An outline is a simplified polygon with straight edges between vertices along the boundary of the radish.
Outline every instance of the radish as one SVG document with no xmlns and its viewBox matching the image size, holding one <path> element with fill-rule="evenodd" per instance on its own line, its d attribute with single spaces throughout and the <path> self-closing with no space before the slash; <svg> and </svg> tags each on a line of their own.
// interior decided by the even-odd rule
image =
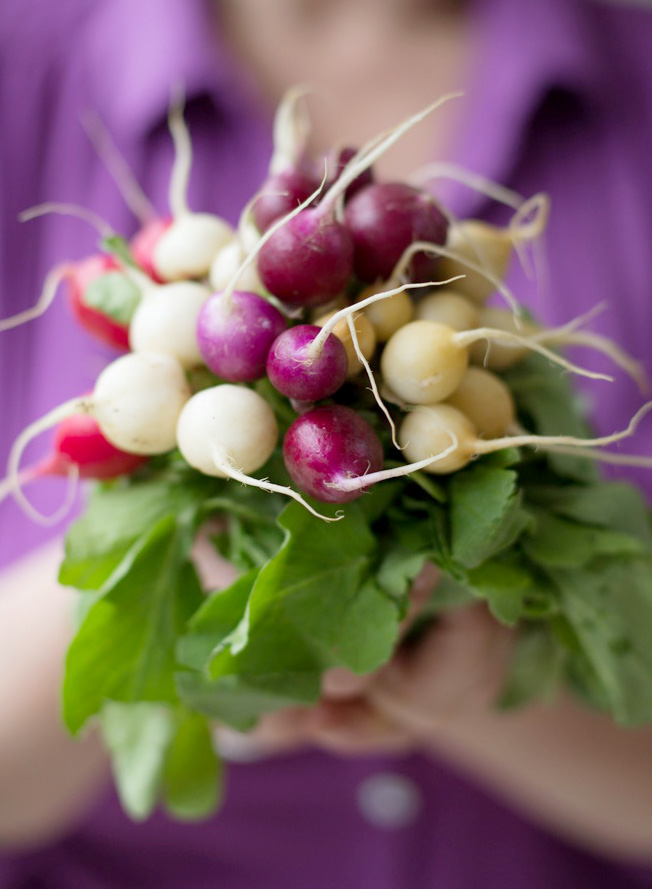
<svg viewBox="0 0 652 889">
<path fill-rule="evenodd" d="M 203 390 L 193 395 L 180 413 L 177 429 L 177 441 L 180 452 L 189 465 L 206 475 L 237 480 L 245 484 L 288 496 L 298 501 L 314 515 L 327 521 L 338 520 L 319 514 L 296 492 L 290 488 L 252 477 L 250 473 L 262 467 L 272 455 L 278 439 L 278 428 L 273 411 L 262 396 L 248 388 L 227 383 Z"/>
<path fill-rule="evenodd" d="M 317 499 L 325 502 L 346 503 L 358 498 L 363 490 L 344 491 L 339 486 L 345 480 L 359 478 L 367 473 L 379 471 L 383 464 L 383 450 L 381 442 L 373 428 L 363 417 L 350 408 L 338 404 L 314 408 L 296 419 L 286 432 L 283 443 L 283 455 L 286 468 L 292 479 L 299 488 Z"/>
<path fill-rule="evenodd" d="M 196 323 L 196 337 L 199 350 L 204 361 L 211 371 L 221 378 L 234 382 L 241 382 L 257 380 L 265 375 L 267 357 L 273 342 L 286 330 L 286 322 L 279 310 L 257 294 L 238 290 L 229 295 L 221 292 L 213 294 L 201 307 Z"/>
<path fill-rule="evenodd" d="M 224 290 L 229 284 L 241 267 L 246 257 L 247 252 L 242 245 L 240 237 L 236 235 L 232 240 L 218 251 L 211 265 L 209 273 L 209 281 L 214 291 Z M 249 264 L 237 277 L 237 286 L 242 290 L 252 293 L 263 295 L 265 291 L 254 264 Z"/>
<path fill-rule="evenodd" d="M 64 422 L 73 415 L 88 414 L 95 420 L 103 437 L 114 447 L 131 455 L 148 456 L 167 452 L 176 445 L 176 422 L 183 406 L 190 396 L 191 392 L 181 365 L 169 355 L 153 353 L 130 353 L 115 360 L 101 372 L 91 395 L 73 399 L 57 407 L 22 431 L 13 443 L 8 460 L 6 483 L 17 500 L 28 512 L 34 512 L 20 490 L 20 461 L 24 450 L 33 438 L 50 427 Z M 72 466 L 75 476 L 83 471 L 74 461 Z M 80 458 L 83 450 L 80 445 L 78 451 Z"/>
<path fill-rule="evenodd" d="M 302 100 L 307 91 L 307 87 L 297 86 L 288 90 L 279 104 L 275 117 L 273 138 L 274 149 L 269 168 L 269 174 L 252 203 L 251 210 L 258 232 L 263 233 L 276 221 L 286 215 L 309 197 L 319 185 L 319 181 L 305 166 L 307 144 L 310 132 L 310 122 Z"/>
<path fill-rule="evenodd" d="M 165 281 L 176 281 L 188 278 L 201 278 L 207 276 L 212 262 L 217 252 L 233 238 L 233 228 L 226 221 L 212 214 L 190 212 L 187 202 L 187 194 L 192 158 L 192 146 L 179 104 L 174 104 L 169 114 L 169 126 L 175 149 L 175 158 L 169 189 L 169 203 L 172 214 L 172 222 L 166 226 L 161 222 L 161 230 L 156 238 L 147 239 L 151 247 L 150 257 L 140 256 L 146 268 L 151 267 L 159 279 Z"/>
<path fill-rule="evenodd" d="M 442 288 L 441 290 L 428 294 L 416 302 L 414 314 L 416 320 L 427 320 L 446 325 L 458 331 L 471 329 L 481 326 L 480 315 L 477 307 L 457 291 Z M 500 327 L 498 324 L 488 324 L 487 326 Z"/>
<path fill-rule="evenodd" d="M 273 386 L 281 393 L 298 402 L 312 402 L 326 398 L 335 393 L 345 383 L 348 373 L 349 363 L 345 347 L 337 336 L 333 335 L 328 336 L 318 354 L 314 354 L 311 348 L 321 329 L 316 325 L 297 325 L 285 331 L 273 343 L 268 355 L 266 368 L 268 377 Z"/>
<path fill-rule="evenodd" d="M 428 193 L 405 184 L 389 182 L 372 184 L 358 191 L 347 204 L 345 210 L 345 224 L 352 236 L 354 245 L 354 267 L 356 275 L 363 281 L 371 283 L 390 276 L 407 247 L 415 241 L 426 241 L 432 244 L 445 244 L 448 224 L 434 197 Z M 411 279 L 420 281 L 430 280 L 436 272 L 436 262 L 431 255 L 419 253 L 413 256 L 409 272 Z"/>
<path fill-rule="evenodd" d="M 349 185 L 409 129 L 451 97 L 446 96 L 404 122 L 380 140 L 373 140 L 371 146 L 356 155 L 329 190 L 316 208 L 306 208 L 286 221 L 259 249 L 257 266 L 263 285 L 282 302 L 289 306 L 312 307 L 326 303 L 340 295 L 350 281 L 353 270 L 354 244 L 352 236 L 347 226 L 338 221 L 339 205 Z"/>
<path fill-rule="evenodd" d="M 17 494 L 19 486 L 47 476 L 60 476 L 99 480 L 110 480 L 132 473 L 146 461 L 144 456 L 126 453 L 112 445 L 102 434 L 96 420 L 90 416 L 80 414 L 67 417 L 57 427 L 50 456 L 30 467 L 23 469 L 17 477 L 9 477 L 0 484 L 0 501 L 10 494 L 16 496 L 20 504 L 24 506 L 26 502 L 22 494 Z M 50 524 L 60 520 L 65 510 L 58 510 L 55 516 L 45 517 L 29 504 L 29 515 L 42 524 Z"/>
<path fill-rule="evenodd" d="M 210 289 L 196 282 L 181 281 L 158 285 L 129 269 L 128 274 L 136 280 L 142 280 L 143 294 L 141 301 L 132 318 L 129 333 L 129 343 L 134 352 L 156 352 L 169 354 L 178 360 L 184 368 L 190 369 L 203 363 L 202 355 L 197 342 L 197 320 L 202 307 L 210 295 Z"/>
<path fill-rule="evenodd" d="M 358 150 L 350 146 L 346 146 L 335 150 L 330 153 L 327 159 L 327 168 L 330 172 L 329 178 L 327 182 L 328 189 L 342 174 L 350 162 L 354 160 L 359 154 Z M 371 168 L 367 168 L 348 186 L 344 194 L 344 200 L 347 201 L 357 192 L 374 181 L 374 175 Z"/>
<path fill-rule="evenodd" d="M 165 232 L 169 229 L 173 222 L 173 217 L 156 218 L 144 224 L 130 241 L 130 250 L 135 261 L 151 279 L 158 283 L 163 283 L 164 279 L 159 275 L 154 263 L 154 249 Z"/>
<path fill-rule="evenodd" d="M 405 457 L 413 461 L 432 461 L 423 466 L 424 471 L 435 474 L 452 473 L 463 468 L 476 457 L 506 448 L 526 446 L 538 448 L 564 449 L 582 456 L 593 456 L 597 459 L 602 459 L 602 454 L 594 454 L 587 449 L 599 447 L 621 440 L 633 434 L 644 415 L 652 409 L 652 402 L 647 402 L 634 416 L 625 430 L 594 439 L 584 439 L 568 436 L 511 435 L 490 440 L 479 438 L 475 426 L 460 410 L 448 404 L 421 405 L 409 413 L 403 422 L 399 431 L 399 437 Z M 634 457 L 630 459 L 642 465 L 641 458 Z M 652 458 L 647 458 L 646 465 L 652 465 Z M 621 462 L 629 462 L 627 457 Z M 606 454 L 607 461 L 611 455 Z"/>
<path fill-rule="evenodd" d="M 516 431 L 517 427 L 515 405 L 509 388 L 499 377 L 490 371 L 477 367 L 469 366 L 456 390 L 446 399 L 446 403 L 460 410 L 472 423 L 479 435 L 488 438 L 496 438 Z"/>
<path fill-rule="evenodd" d="M 386 345 L 382 354 L 380 366 L 384 381 L 399 398 L 410 404 L 429 404 L 446 399 L 459 386 L 469 361 L 468 347 L 475 341 L 486 340 L 526 345 L 531 349 L 539 352 L 567 369 L 588 377 L 602 379 L 612 378 L 579 368 L 536 342 L 513 333 L 485 327 L 459 333 L 446 325 L 424 320 L 418 320 L 409 323 L 395 333 Z"/>
<path fill-rule="evenodd" d="M 501 228 L 479 220 L 465 220 L 450 228 L 446 246 L 456 257 L 442 257 L 440 264 L 440 273 L 448 277 L 458 274 L 466 274 L 456 287 L 460 293 L 478 303 L 483 303 L 496 288 L 488 276 L 503 282 L 509 261 L 514 250 L 539 238 L 545 227 L 549 213 L 549 200 L 544 194 L 534 196 L 520 207 L 507 227 Z M 470 263 L 480 267 L 484 274 L 474 270 Z M 529 215 L 531 220 L 523 222 Z"/>
</svg>

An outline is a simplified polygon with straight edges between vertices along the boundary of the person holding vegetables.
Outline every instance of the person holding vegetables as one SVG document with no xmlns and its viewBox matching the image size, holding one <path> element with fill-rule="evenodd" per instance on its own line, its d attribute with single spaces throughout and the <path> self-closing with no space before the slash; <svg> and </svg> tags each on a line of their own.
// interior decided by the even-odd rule
<svg viewBox="0 0 652 889">
<path fill-rule="evenodd" d="M 548 281 L 537 288 L 515 262 L 508 281 L 525 305 L 549 325 L 562 324 L 607 299 L 610 308 L 595 324 L 644 362 L 649 373 L 652 187 L 647 170 L 652 124 L 652 18 L 646 8 L 588 0 L 550 0 L 544 5 L 512 0 L 436 0 L 384 1 L 248 0 L 85 3 L 34 4 L 30 10 L 9 0 L 0 12 L 0 92 L 5 115 L 0 159 L 2 180 L 1 317 L 30 307 L 45 275 L 65 256 L 74 262 L 95 250 L 93 238 L 76 219 L 49 218 L 18 225 L 16 214 L 44 200 L 75 202 L 101 215 L 118 231 L 134 232 L 136 224 L 79 121 L 88 111 L 99 114 L 162 217 L 172 157 L 166 122 L 170 89 L 182 82 L 195 155 L 189 203 L 236 223 L 239 212 L 266 176 L 271 146 L 271 110 L 291 85 L 314 83 L 312 151 L 318 157 L 342 139 L 359 144 L 442 95 L 461 88 L 467 93 L 406 135 L 375 166 L 384 179 L 404 180 L 431 162 L 453 158 L 459 167 L 525 194 L 546 191 L 553 207 L 547 235 Z M 65 736 L 58 709 L 61 666 L 70 634 L 71 594 L 54 580 L 62 554 L 61 532 L 36 528 L 7 501 L 0 505 L 0 550 L 4 568 L 0 584 L 0 889 L 34 886 L 316 886 L 431 887 L 590 885 L 613 889 L 652 886 L 652 726 L 625 729 L 567 693 L 505 713 L 495 708 L 516 638 L 479 603 L 445 613 L 430 625 L 418 626 L 418 615 L 437 584 L 438 572 L 429 565 L 415 582 L 400 644 L 388 665 L 362 677 L 337 669 L 324 674 L 321 701 L 312 708 L 286 708 L 266 717 L 243 739 L 217 729 L 224 752 L 251 761 L 229 764 L 226 803 L 218 816 L 200 825 L 179 825 L 158 812 L 142 825 L 130 823 L 107 788 L 106 756 L 92 733 L 80 743 Z M 56 404 L 90 389 L 98 370 L 116 353 L 96 346 L 56 303 L 43 319 L 0 333 L 3 455 L 26 424 Z M 582 381 L 581 390 L 599 435 L 624 427 L 639 405 L 634 385 Z M 467 187 L 446 183 L 441 193 L 457 215 L 505 224 L 499 208 Z M 197 544 L 196 558 L 207 588 L 228 582 L 228 570 L 204 541 Z M 649 470 L 616 470 L 652 495 Z M 34 492 L 46 511 L 60 503 L 60 487 Z M 644 424 L 632 445 L 649 454 L 650 430 Z"/>
</svg>

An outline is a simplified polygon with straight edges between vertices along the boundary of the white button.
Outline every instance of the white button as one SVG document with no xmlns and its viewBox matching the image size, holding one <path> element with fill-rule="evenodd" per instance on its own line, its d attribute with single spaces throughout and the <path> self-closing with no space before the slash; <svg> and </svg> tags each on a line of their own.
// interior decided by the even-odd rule
<svg viewBox="0 0 652 889">
<path fill-rule="evenodd" d="M 418 817 L 422 803 L 420 791 L 413 781 L 400 774 L 387 772 L 374 775 L 364 780 L 358 788 L 357 798 L 359 809 L 367 821 L 376 827 L 388 829 L 399 829 L 412 824 Z"/>
</svg>

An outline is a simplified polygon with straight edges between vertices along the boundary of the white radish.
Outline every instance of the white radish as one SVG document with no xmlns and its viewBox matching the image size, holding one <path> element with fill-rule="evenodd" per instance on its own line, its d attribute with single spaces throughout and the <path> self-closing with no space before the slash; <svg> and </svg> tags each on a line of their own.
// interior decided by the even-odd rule
<svg viewBox="0 0 652 889">
<path fill-rule="evenodd" d="M 450 227 L 446 247 L 454 256 L 442 256 L 440 268 L 443 275 L 465 274 L 465 278 L 457 285 L 458 292 L 481 304 L 496 290 L 495 281 L 504 281 L 513 250 L 520 245 L 536 240 L 544 232 L 549 212 L 549 201 L 546 195 L 538 194 L 522 205 L 517 212 L 516 219 L 504 229 L 476 219 L 464 220 Z M 531 220 L 525 222 L 520 221 L 529 215 Z M 472 266 L 479 266 L 482 271 L 476 271 Z"/>
<path fill-rule="evenodd" d="M 237 235 L 232 240 L 218 251 L 211 265 L 209 276 L 210 284 L 214 291 L 220 291 L 225 290 L 241 267 L 247 255 Z M 236 281 L 238 289 L 262 295 L 265 291 L 254 264 L 250 264 L 242 270 Z"/>
<path fill-rule="evenodd" d="M 424 467 L 424 471 L 434 474 L 447 474 L 460 470 L 476 457 L 512 447 L 528 447 L 555 450 L 560 447 L 584 457 L 603 458 L 600 452 L 594 453 L 588 449 L 604 446 L 633 435 L 640 421 L 652 408 L 652 401 L 641 407 L 624 430 L 609 435 L 591 439 L 584 439 L 572 436 L 541 436 L 529 434 L 515 435 L 489 440 L 480 438 L 472 422 L 458 409 L 448 404 L 421 405 L 407 415 L 399 430 L 399 439 L 406 459 L 412 462 L 422 461 L 432 457 L 432 463 Z M 451 441 L 457 444 L 451 452 Z"/>
<path fill-rule="evenodd" d="M 251 389 L 226 383 L 198 392 L 187 402 L 179 417 L 176 435 L 178 448 L 188 464 L 203 474 L 220 478 L 230 478 L 269 492 L 282 494 L 296 500 L 317 517 L 330 521 L 340 518 L 326 517 L 317 512 L 294 489 L 252 477 L 250 473 L 257 471 L 269 460 L 277 444 L 278 428 L 274 413 L 264 398 Z"/>
<path fill-rule="evenodd" d="M 210 290 L 199 283 L 188 281 L 183 281 L 162 285 L 148 286 L 143 292 L 144 297 L 141 301 L 132 318 L 129 330 L 129 341 L 131 349 L 135 352 L 162 352 L 173 356 L 187 369 L 203 364 L 203 359 L 197 343 L 196 327 L 200 310 L 211 294 Z"/>
<path fill-rule="evenodd" d="M 33 510 L 20 491 L 20 462 L 24 449 L 39 434 L 75 414 L 90 414 L 95 418 L 102 434 L 114 446 L 128 453 L 148 456 L 167 452 L 176 446 L 176 421 L 191 393 L 184 371 L 178 361 L 169 355 L 154 353 L 129 353 L 112 362 L 99 375 L 92 395 L 72 399 L 60 405 L 24 429 L 14 442 L 8 459 L 7 476 L 13 494 L 24 509 L 32 514 Z"/>
<path fill-rule="evenodd" d="M 456 330 L 465 330 L 480 327 L 480 317 L 477 307 L 457 291 L 451 290 L 440 290 L 440 291 L 428 294 L 418 300 L 415 307 L 414 316 L 416 320 L 427 320 L 446 325 Z"/>
<path fill-rule="evenodd" d="M 579 368 L 544 347 L 540 344 L 508 332 L 485 327 L 459 333 L 448 326 L 429 321 L 419 320 L 409 323 L 396 332 L 386 345 L 381 357 L 380 367 L 385 384 L 402 400 L 410 404 L 429 404 L 446 399 L 459 386 L 469 361 L 468 348 L 476 340 L 485 339 L 524 344 L 567 369 L 591 378 L 612 379 L 607 376 Z"/>
<path fill-rule="evenodd" d="M 169 203 L 173 216 L 173 221 L 156 242 L 152 254 L 152 264 L 160 278 L 166 281 L 173 281 L 188 278 L 201 278 L 208 275 L 212 261 L 220 249 L 232 240 L 234 233 L 233 227 L 223 219 L 213 214 L 191 212 L 186 201 L 192 160 L 192 148 L 189 133 L 184 121 L 181 106 L 177 103 L 170 109 L 169 126 L 175 149 L 175 157 L 169 189 Z"/>
<path fill-rule="evenodd" d="M 479 367 L 469 366 L 456 390 L 446 399 L 446 403 L 460 410 L 472 423 L 479 435 L 488 438 L 495 438 L 514 432 L 516 428 L 516 410 L 510 390 L 500 377 L 489 371 Z"/>
</svg>

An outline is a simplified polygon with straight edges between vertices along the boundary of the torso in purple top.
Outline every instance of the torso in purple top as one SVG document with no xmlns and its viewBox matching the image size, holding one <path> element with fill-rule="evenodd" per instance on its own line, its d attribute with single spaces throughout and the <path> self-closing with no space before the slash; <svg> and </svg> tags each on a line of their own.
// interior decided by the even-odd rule
<svg viewBox="0 0 652 889">
<path fill-rule="evenodd" d="M 217 818 L 200 826 L 179 826 L 158 815 L 142 826 L 129 823 L 109 796 L 79 828 L 51 849 L 0 861 L 0 889 L 120 887 L 266 889 L 281 887 L 403 889 L 543 889 L 588 886 L 607 889 L 652 886 L 652 870 L 620 867 L 567 846 L 523 820 L 491 796 L 434 761 L 421 758 L 343 760 L 312 752 L 230 766 L 225 809 Z M 164 123 L 170 83 L 185 82 L 195 151 L 190 205 L 234 218 L 264 176 L 270 152 L 270 112 L 262 107 L 245 75 L 224 59 L 198 0 L 5 2 L 0 13 L 0 102 L 4 113 L 0 148 L 0 316 L 5 316 L 33 303 L 47 269 L 63 260 L 81 258 L 94 249 L 94 235 L 75 219 L 44 219 L 20 226 L 17 212 L 44 200 L 74 201 L 101 213 L 117 230 L 130 235 L 136 226 L 78 122 L 82 112 L 97 110 L 160 211 L 164 211 L 172 152 Z M 649 162 L 652 134 L 652 12 L 575 0 L 477 0 L 473 14 L 477 64 L 456 162 L 527 194 L 544 189 L 552 196 L 553 213 L 546 244 L 551 269 L 546 287 L 538 293 L 518 271 L 512 281 L 518 292 L 547 323 L 563 322 L 606 299 L 609 307 L 594 324 L 652 367 L 648 339 L 652 324 L 652 179 Z M 90 388 L 107 356 L 78 331 L 62 300 L 42 319 L 0 338 L 1 458 L 22 426 L 64 399 Z M 583 386 L 600 430 L 623 428 L 641 401 L 636 389 L 620 379 L 618 385 Z M 0 509 L 0 557 L 7 562 L 50 533 L 35 528 L 8 502 Z M 457 213 L 492 215 L 488 203 L 460 189 L 451 197 Z M 62 493 L 60 488 L 40 494 L 43 507 L 54 508 Z M 652 429 L 646 429 L 628 449 L 649 450 Z M 652 476 L 629 474 L 652 493 Z"/>
</svg>

